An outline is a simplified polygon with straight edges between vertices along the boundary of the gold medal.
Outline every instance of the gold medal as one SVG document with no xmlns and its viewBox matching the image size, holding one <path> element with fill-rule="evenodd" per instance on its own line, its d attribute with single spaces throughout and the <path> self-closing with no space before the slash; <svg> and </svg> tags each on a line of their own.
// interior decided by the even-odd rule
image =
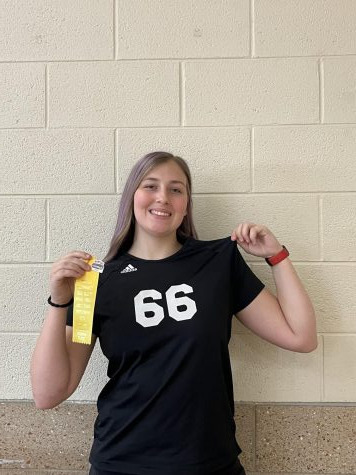
<svg viewBox="0 0 356 475">
<path fill-rule="evenodd" d="M 95 303 L 99 277 L 99 273 L 102 273 L 104 268 L 104 262 L 103 262 L 92 257 L 88 262 L 92 270 L 87 272 L 81 277 L 75 280 L 74 298 L 73 319 L 73 336 L 72 341 L 78 343 L 87 344 L 91 344 L 92 329 Z"/>
</svg>

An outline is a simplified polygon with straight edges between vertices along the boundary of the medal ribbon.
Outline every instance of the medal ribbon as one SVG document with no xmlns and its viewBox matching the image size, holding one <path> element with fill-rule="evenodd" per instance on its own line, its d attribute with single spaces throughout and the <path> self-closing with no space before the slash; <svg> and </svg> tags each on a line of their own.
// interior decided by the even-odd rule
<svg viewBox="0 0 356 475">
<path fill-rule="evenodd" d="M 99 278 L 99 273 L 103 272 L 104 263 L 92 257 L 87 263 L 92 266 L 92 270 L 87 272 L 75 281 L 73 317 L 73 336 L 72 341 L 78 343 L 87 344 L 91 344 L 92 329 L 95 303 Z"/>
</svg>

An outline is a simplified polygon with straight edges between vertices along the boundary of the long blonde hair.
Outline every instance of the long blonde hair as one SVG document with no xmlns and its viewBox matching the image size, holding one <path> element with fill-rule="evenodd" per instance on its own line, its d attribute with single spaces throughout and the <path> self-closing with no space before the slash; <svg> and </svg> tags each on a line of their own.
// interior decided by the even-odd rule
<svg viewBox="0 0 356 475">
<path fill-rule="evenodd" d="M 133 205 L 134 195 L 145 175 L 157 166 L 169 161 L 173 161 L 181 168 L 185 175 L 187 180 L 187 192 L 188 196 L 187 213 L 177 231 L 177 239 L 182 242 L 188 237 L 197 238 L 197 233 L 193 222 L 192 211 L 192 183 L 190 171 L 186 162 L 180 157 L 164 151 L 157 151 L 144 155 L 134 166 L 129 175 L 124 188 L 120 202 L 117 221 L 114 234 L 111 240 L 108 252 L 104 259 L 105 263 L 111 260 L 121 251 L 127 251 L 131 245 L 133 241 L 135 229 L 135 218 L 133 210 Z"/>
</svg>

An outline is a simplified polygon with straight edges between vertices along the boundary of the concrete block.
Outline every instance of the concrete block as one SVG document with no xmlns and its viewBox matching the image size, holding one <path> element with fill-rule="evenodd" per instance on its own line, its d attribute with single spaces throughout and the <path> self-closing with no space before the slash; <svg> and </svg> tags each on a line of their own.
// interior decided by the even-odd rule
<svg viewBox="0 0 356 475">
<path fill-rule="evenodd" d="M 321 415 L 320 422 L 318 429 L 319 434 L 318 439 L 318 460 L 319 464 L 317 473 L 333 473 L 338 474 L 343 473 L 347 473 L 351 474 L 356 473 L 356 461 L 355 457 L 356 443 L 355 433 L 356 421 L 356 409 L 353 403 L 349 406 L 338 403 L 334 406 L 321 407 L 320 411 Z"/>
<path fill-rule="evenodd" d="M 119 196 L 79 196 L 77 197 L 54 197 L 50 199 L 49 208 L 49 255 L 51 261 L 65 255 L 74 250 L 80 250 L 88 252 L 101 260 L 106 254 L 114 231 L 117 217 Z"/>
<path fill-rule="evenodd" d="M 266 225 L 275 235 L 291 251 L 291 260 L 315 260 L 319 258 L 318 200 L 316 195 L 279 195 L 217 195 L 208 197 L 194 196 L 194 217 L 200 239 L 216 239 L 230 235 L 233 230 L 241 222 L 251 222 Z M 249 260 L 254 261 L 261 259 L 245 254 L 242 250 L 242 254 Z"/>
<path fill-rule="evenodd" d="M 200 193 L 229 192 L 237 191 L 242 192 L 250 191 L 250 134 L 248 128 L 155 128 L 153 129 L 120 129 L 117 131 L 118 187 L 120 192 L 122 190 L 130 170 L 137 160 L 146 153 L 157 150 L 163 150 L 180 156 L 186 160 L 191 170 L 193 182 L 193 191 Z"/>
<path fill-rule="evenodd" d="M 1 272 L 0 285 L 2 290 L 0 296 L 0 306 L 1 312 L 0 327 L 0 331 L 11 332 L 30 332 L 39 331 L 42 325 L 45 313 L 48 307 L 47 300 L 49 293 L 49 278 L 50 266 L 28 265 L 29 266 L 17 265 L 10 266 L 1 266 Z"/>
<path fill-rule="evenodd" d="M 242 453 L 239 458 L 245 469 L 250 473 L 249 468 L 255 467 L 255 440 L 256 436 L 255 429 L 255 405 L 251 404 L 235 404 L 235 418 L 234 416 L 236 427 L 236 437 L 238 444 L 242 450 Z"/>
<path fill-rule="evenodd" d="M 318 459 L 320 442 L 325 433 L 321 433 L 319 426 L 322 418 L 320 406 L 294 405 L 267 405 L 256 406 L 256 429 L 257 433 L 256 442 L 256 468 L 261 474 L 266 473 L 273 475 L 296 475 L 320 473 Z"/>
<path fill-rule="evenodd" d="M 95 404 L 64 403 L 50 410 L 38 410 L 33 402 L 13 401 L 0 403 L 3 428 L 2 432 L 1 461 L 1 475 L 88 475 L 89 467 L 88 459 L 92 441 L 94 420 L 97 412 Z M 84 472 L 77 470 L 86 468 Z"/>
<path fill-rule="evenodd" d="M 196 62 L 190 61 L 185 63 L 184 67 L 185 75 L 185 125 L 215 125 L 272 124 L 315 123 L 319 121 L 319 93 L 318 64 L 316 59 L 286 58 L 285 59 L 223 60 Z"/>
<path fill-rule="evenodd" d="M 44 260 L 45 256 L 45 200 L 37 198 L 20 198 L 4 197 L 0 199 L 0 221 L 2 225 L 0 228 L 0 240 L 1 244 L 0 257 L 0 261 L 5 262 L 19 262 L 40 261 Z"/>
<path fill-rule="evenodd" d="M 179 64 L 171 62 L 108 62 L 56 63 L 49 65 L 49 122 L 51 127 L 87 127 L 158 126 L 179 125 Z"/>
<path fill-rule="evenodd" d="M 229 345 L 235 392 L 235 400 L 242 401 L 268 402 L 273 401 L 298 401 L 321 401 L 322 367 L 322 344 L 313 353 L 298 353 L 285 350 L 264 341 L 254 335 L 241 335 L 233 334 Z"/>
<path fill-rule="evenodd" d="M 0 366 L 2 383 L 0 389 L 0 399 L 32 399 L 32 393 L 30 379 L 30 364 L 32 352 L 35 346 L 36 339 L 36 335 L 32 334 L 18 334 L 2 333 L 0 336 Z"/>
<path fill-rule="evenodd" d="M 254 7 L 255 19 L 255 42 L 256 56 L 292 56 L 315 55 L 321 56 L 330 55 L 356 54 L 356 35 L 355 31 L 356 13 L 356 3 L 352 0 L 340 0 L 336 2 L 332 0 L 308 0 L 283 2 L 279 0 L 255 0 Z"/>
<path fill-rule="evenodd" d="M 12 130 L 0 131 L 0 145 L 8 173 L 0 175 L 0 188 L 3 193 L 33 194 L 72 193 L 109 193 L 115 191 L 114 157 L 114 131 L 102 129 L 80 130 L 52 130 L 30 130 Z"/>
<path fill-rule="evenodd" d="M 356 151 L 356 127 L 350 126 L 301 126 L 299 127 L 257 127 L 254 132 L 254 191 L 268 192 L 334 191 L 355 191 L 356 166 L 354 158 Z"/>
<path fill-rule="evenodd" d="M 356 122 L 356 94 L 355 90 L 356 82 L 355 78 L 356 72 L 356 57 L 350 56 L 351 57 L 328 58 L 323 59 L 324 79 L 324 121 L 335 123 L 352 123 Z"/>
<path fill-rule="evenodd" d="M 129 59 L 207 57 L 234 57 L 249 56 L 249 0 L 215 0 L 214 2 L 182 0 L 178 2 L 171 0 L 163 2 L 159 0 L 143 0 L 136 2 L 125 0 L 118 0 L 118 58 Z"/>
<path fill-rule="evenodd" d="M 43 64 L 28 63 L 10 64 L 4 63 L 0 65 L 0 101 L 1 105 L 0 128 L 37 127 L 44 127 L 45 123 L 45 68 Z"/>
<path fill-rule="evenodd" d="M 59 2 L 52 0 L 29 0 L 25 2 L 18 0 L 2 3 L 2 14 L 0 18 L 0 42 L 1 46 L 0 61 L 25 61 L 58 60 L 113 59 L 113 8 L 112 1 L 100 2 L 89 2 L 85 0 L 78 0 L 74 2 L 67 0 Z"/>
<path fill-rule="evenodd" d="M 316 313 L 317 323 L 317 331 L 323 333 L 339 332 L 350 333 L 356 333 L 356 306 L 355 297 L 356 267 L 352 265 L 317 263 L 302 264 L 296 263 L 294 266 L 313 304 Z M 275 294 L 275 287 L 272 274 L 269 268 L 263 263 L 260 264 L 256 263 L 251 266 L 256 275 L 264 282 L 269 290 Z M 234 330 L 241 331 L 244 327 L 236 324 Z"/>
<path fill-rule="evenodd" d="M 16 334 L 4 333 L 0 335 L 0 353 L 2 381 L 0 392 L 0 399 L 33 399 L 30 378 L 30 365 L 32 354 L 36 344 L 37 339 L 37 335 L 33 334 Z M 81 382 L 74 394 L 68 400 L 95 401 L 104 384 L 107 379 L 106 374 L 106 359 L 102 354 L 97 340 L 96 345 Z"/>
<path fill-rule="evenodd" d="M 324 381 L 325 401 L 332 402 L 355 402 L 356 398 L 356 367 L 354 363 L 356 356 L 356 335 L 324 335 Z"/>
<path fill-rule="evenodd" d="M 269 404 L 256 406 L 256 469 L 260 472 L 251 475 L 261 475 L 265 473 L 272 475 L 333 474 L 354 474 L 356 469 L 355 456 L 356 441 L 355 436 L 356 412 L 355 407 L 349 407 L 338 404 L 334 406 L 316 405 L 318 404 L 306 405 L 295 404 L 289 405 L 273 405 Z"/>
<path fill-rule="evenodd" d="M 356 195 L 331 194 L 322 196 L 322 228 L 323 256 L 325 260 L 334 261 L 356 261 L 355 243 L 356 225 Z"/>
</svg>

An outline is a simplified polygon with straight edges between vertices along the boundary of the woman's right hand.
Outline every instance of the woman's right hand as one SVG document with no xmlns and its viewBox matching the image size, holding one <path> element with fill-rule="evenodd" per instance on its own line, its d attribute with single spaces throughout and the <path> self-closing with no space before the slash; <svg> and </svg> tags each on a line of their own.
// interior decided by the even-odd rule
<svg viewBox="0 0 356 475">
<path fill-rule="evenodd" d="M 50 293 L 52 302 L 60 305 L 65 304 L 71 300 L 74 294 L 74 287 L 75 279 L 82 277 L 84 273 L 91 270 L 91 266 L 87 262 L 91 257 L 89 254 L 82 251 L 74 251 L 62 257 L 53 263 L 50 274 Z"/>
</svg>

